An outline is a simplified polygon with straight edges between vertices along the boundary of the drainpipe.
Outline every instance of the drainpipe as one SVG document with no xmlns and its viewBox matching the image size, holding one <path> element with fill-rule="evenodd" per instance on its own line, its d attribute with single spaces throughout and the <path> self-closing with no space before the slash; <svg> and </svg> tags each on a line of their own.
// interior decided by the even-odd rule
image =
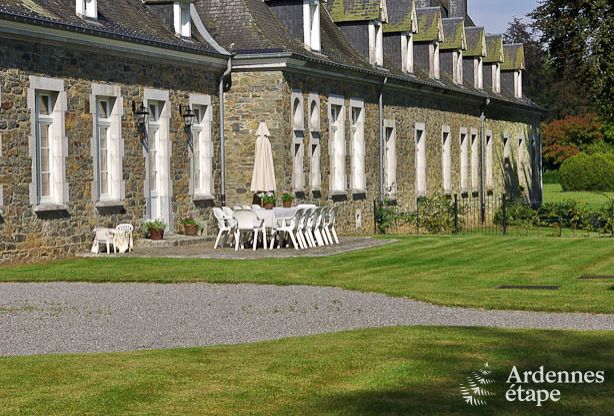
<svg viewBox="0 0 614 416">
<path fill-rule="evenodd" d="M 225 136 L 224 132 L 225 128 L 224 117 L 224 92 L 230 88 L 230 84 L 226 90 L 225 87 L 225 79 L 231 74 L 232 68 L 232 57 L 229 57 L 227 64 L 227 68 L 220 78 L 219 83 L 219 95 L 220 139 L 220 157 L 221 183 L 220 200 L 221 206 L 225 206 L 226 202 L 225 187 L 226 187 L 225 162 Z"/>
<path fill-rule="evenodd" d="M 385 194 L 384 183 L 384 114 L 383 95 L 383 91 L 388 79 L 387 75 L 383 81 L 380 91 L 379 98 L 379 162 L 380 196 L 380 202 L 383 203 Z"/>
<path fill-rule="evenodd" d="M 485 124 L 486 114 L 485 116 L 486 109 L 490 103 L 490 98 L 486 98 L 486 99 L 480 110 L 481 111 L 480 118 L 480 184 L 481 206 L 481 218 L 482 224 L 485 220 L 485 170 L 484 166 L 485 162 Z"/>
</svg>

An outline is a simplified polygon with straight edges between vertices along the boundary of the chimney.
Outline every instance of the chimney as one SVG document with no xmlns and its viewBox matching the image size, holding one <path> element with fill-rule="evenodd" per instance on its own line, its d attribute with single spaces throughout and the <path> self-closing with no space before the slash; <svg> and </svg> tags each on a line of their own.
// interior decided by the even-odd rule
<svg viewBox="0 0 614 416">
<path fill-rule="evenodd" d="M 468 14 L 467 5 L 467 0 L 449 0 L 449 17 L 459 17 L 466 18 Z"/>
</svg>

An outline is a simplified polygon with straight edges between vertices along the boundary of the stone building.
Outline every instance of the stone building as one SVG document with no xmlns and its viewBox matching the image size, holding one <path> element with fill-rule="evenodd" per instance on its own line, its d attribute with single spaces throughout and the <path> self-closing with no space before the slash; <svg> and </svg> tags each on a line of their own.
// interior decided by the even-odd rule
<svg viewBox="0 0 614 416">
<path fill-rule="evenodd" d="M 541 197 L 541 140 L 539 122 L 543 111 L 522 95 L 523 52 L 521 45 L 502 45 L 501 36 L 487 35 L 485 29 L 475 27 L 464 0 L 193 0 L 187 1 L 121 0 L 0 0 L 0 197 L 0 245 L 3 261 L 30 261 L 73 254 L 88 249 L 94 227 L 129 222 L 139 228 L 145 218 L 163 218 L 170 233 L 180 231 L 177 218 L 188 209 L 208 218 L 211 205 L 252 203 L 250 188 L 256 129 L 263 120 L 270 130 L 278 191 L 293 191 L 300 201 L 340 205 L 338 229 L 345 233 L 372 233 L 374 201 L 386 198 L 407 209 L 414 206 L 418 197 L 441 193 L 471 198 L 517 191 L 538 204 Z M 191 107 L 198 114 L 191 130 L 186 130 L 182 110 Z M 133 101 L 137 111 L 142 102 L 150 115 L 144 124 L 132 108 Z M 515 175 L 515 181 L 506 180 L 506 169 Z"/>
</svg>

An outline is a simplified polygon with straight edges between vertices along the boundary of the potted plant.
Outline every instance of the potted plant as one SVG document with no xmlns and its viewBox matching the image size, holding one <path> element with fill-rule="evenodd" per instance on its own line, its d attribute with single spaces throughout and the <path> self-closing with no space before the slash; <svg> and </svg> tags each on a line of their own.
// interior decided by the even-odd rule
<svg viewBox="0 0 614 416">
<path fill-rule="evenodd" d="M 163 240 L 164 235 L 164 231 L 167 225 L 160 219 L 155 220 L 149 220 L 144 223 L 144 227 L 146 231 L 146 235 L 152 240 Z"/>
<path fill-rule="evenodd" d="M 261 202 L 265 209 L 272 209 L 274 206 L 276 201 L 276 197 L 274 192 L 266 192 L 261 195 Z"/>
<path fill-rule="evenodd" d="M 289 192 L 284 192 L 282 195 L 281 199 L 282 199 L 284 209 L 285 208 L 290 208 L 294 199 L 294 196 Z"/>
<path fill-rule="evenodd" d="M 181 217 L 180 221 L 184 228 L 184 234 L 187 236 L 197 236 L 199 227 L 197 223 L 195 214 L 188 211 Z"/>
</svg>

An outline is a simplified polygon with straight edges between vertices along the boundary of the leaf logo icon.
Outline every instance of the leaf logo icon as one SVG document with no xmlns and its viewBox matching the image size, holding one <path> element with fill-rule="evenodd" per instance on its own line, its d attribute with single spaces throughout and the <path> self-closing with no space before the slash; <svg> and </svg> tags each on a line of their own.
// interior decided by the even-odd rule
<svg viewBox="0 0 614 416">
<path fill-rule="evenodd" d="M 496 395 L 485 387 L 495 383 L 495 380 L 489 377 L 492 373 L 487 362 L 484 367 L 471 373 L 471 376 L 467 377 L 466 383 L 461 383 L 460 388 L 461 394 L 466 404 L 473 406 L 482 406 L 487 404 L 485 398 Z"/>
</svg>

